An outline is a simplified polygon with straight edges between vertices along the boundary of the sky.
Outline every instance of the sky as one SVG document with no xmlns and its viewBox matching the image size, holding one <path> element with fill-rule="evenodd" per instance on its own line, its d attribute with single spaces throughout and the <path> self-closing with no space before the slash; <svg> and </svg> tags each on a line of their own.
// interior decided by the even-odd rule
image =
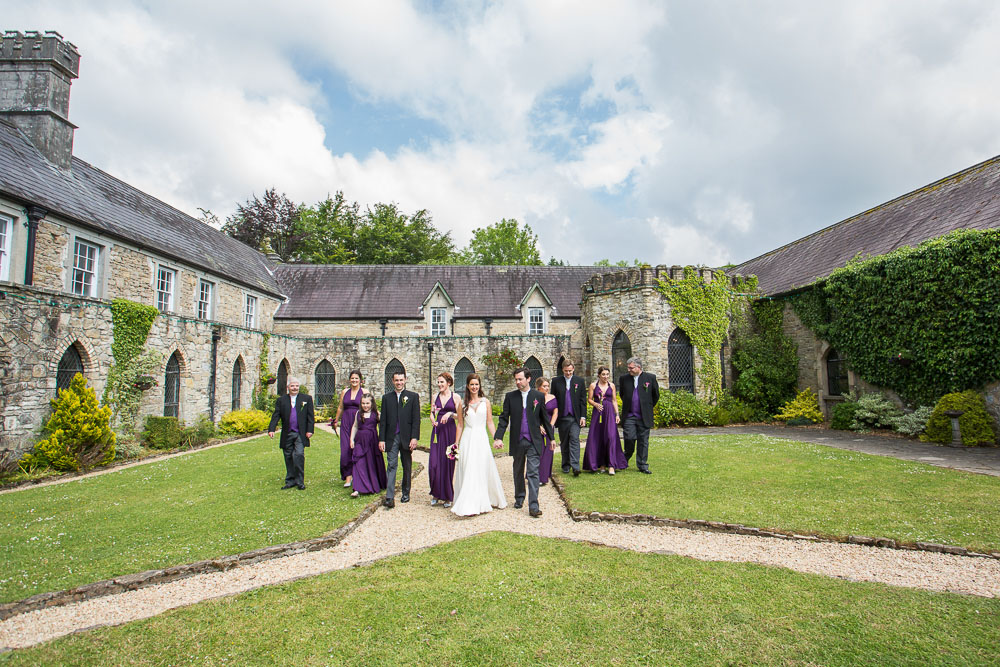
<svg viewBox="0 0 1000 667">
<path fill-rule="evenodd" d="M 273 186 L 297 203 L 314 204 L 339 190 L 360 203 L 395 202 L 407 213 L 423 209 L 463 248 L 474 230 L 514 217 L 538 234 L 542 255 L 581 265 L 604 259 L 667 264 L 737 264 L 1000 153 L 1000 3 L 990 0 L 736 1 L 552 0 L 496 1 L 372 0 L 361 2 L 218 0 L 36 0 L 3 8 L 1 30 L 56 30 L 81 52 L 80 78 L 72 86 L 70 118 L 77 126 L 74 155 L 193 215 L 206 208 L 225 219 L 239 204 Z"/>
</svg>

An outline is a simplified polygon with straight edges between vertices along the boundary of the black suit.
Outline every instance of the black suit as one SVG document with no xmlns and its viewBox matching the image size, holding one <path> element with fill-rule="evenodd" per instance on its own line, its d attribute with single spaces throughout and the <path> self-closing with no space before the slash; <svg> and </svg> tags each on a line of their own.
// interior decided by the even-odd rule
<svg viewBox="0 0 1000 667">
<path fill-rule="evenodd" d="M 559 431 L 561 455 L 561 467 L 564 473 L 573 470 L 580 471 L 580 420 L 586 418 L 587 410 L 586 396 L 587 392 L 587 384 L 581 376 L 572 376 L 569 387 L 570 399 L 569 403 L 572 407 L 572 415 L 567 409 L 566 393 L 567 389 L 567 381 L 564 375 L 552 379 L 551 386 L 551 393 L 556 396 L 559 415 L 557 422 Z"/>
<path fill-rule="evenodd" d="M 525 480 L 527 476 L 529 509 L 534 512 L 538 511 L 539 463 L 545 442 L 542 433 L 542 427 L 549 438 L 553 438 L 553 430 L 544 410 L 545 395 L 535 390 L 529 390 L 526 397 L 527 417 L 527 424 L 530 440 L 524 439 L 521 434 L 522 421 L 525 407 L 522 403 L 522 393 L 518 390 L 506 393 L 502 413 L 499 418 L 497 430 L 494 435 L 494 440 L 502 440 L 509 423 L 512 427 L 509 442 L 509 454 L 514 457 L 513 470 L 516 504 L 522 504 L 525 497 Z"/>
<path fill-rule="evenodd" d="M 401 490 L 404 501 L 410 494 L 412 461 L 410 446 L 411 439 L 420 439 L 420 425 L 419 396 L 415 392 L 404 390 L 398 396 L 394 390 L 385 394 L 382 398 L 380 418 L 380 432 L 384 443 L 388 461 L 387 468 L 387 481 L 386 500 L 392 500 L 395 493 L 395 482 L 398 463 L 401 458 L 403 470 Z"/>
<path fill-rule="evenodd" d="M 278 398 L 268 429 L 269 433 L 273 433 L 279 420 L 281 421 L 281 431 L 278 445 L 283 451 L 286 467 L 286 476 L 285 485 L 304 487 L 304 447 L 310 446 L 309 440 L 305 435 L 314 433 L 315 420 L 313 400 L 309 395 L 300 393 L 296 397 L 297 431 L 292 431 L 290 422 L 291 414 L 291 397 L 287 394 Z"/>
<path fill-rule="evenodd" d="M 642 371 L 638 377 L 638 390 L 640 417 L 630 416 L 632 410 L 633 398 L 636 389 L 635 380 L 631 374 L 626 373 L 619 378 L 618 393 L 622 401 L 621 414 L 623 418 L 624 453 L 627 461 L 636 452 L 638 470 L 648 470 L 648 444 L 649 432 L 654 424 L 654 408 L 659 399 L 659 389 L 655 374 Z"/>
</svg>

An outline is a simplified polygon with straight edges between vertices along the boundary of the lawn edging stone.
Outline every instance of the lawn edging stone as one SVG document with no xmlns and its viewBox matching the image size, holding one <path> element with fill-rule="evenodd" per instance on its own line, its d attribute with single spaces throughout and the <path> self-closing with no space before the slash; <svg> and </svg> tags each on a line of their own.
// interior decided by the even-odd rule
<svg viewBox="0 0 1000 667">
<path fill-rule="evenodd" d="M 775 530 L 767 530 L 740 524 L 694 519 L 674 519 L 645 514 L 622 514 L 593 511 L 584 511 L 573 507 L 565 491 L 565 486 L 555 473 L 550 478 L 552 484 L 563 503 L 570 517 L 575 521 L 606 522 L 610 523 L 679 528 L 802 541 L 834 543 L 844 543 L 881 548 L 914 551 L 921 551 L 1000 560 L 1000 552 L 983 553 L 970 550 L 964 547 L 925 542 L 917 542 L 912 544 L 902 543 L 890 538 L 850 535 L 845 537 L 839 536 L 794 533 Z"/>
</svg>

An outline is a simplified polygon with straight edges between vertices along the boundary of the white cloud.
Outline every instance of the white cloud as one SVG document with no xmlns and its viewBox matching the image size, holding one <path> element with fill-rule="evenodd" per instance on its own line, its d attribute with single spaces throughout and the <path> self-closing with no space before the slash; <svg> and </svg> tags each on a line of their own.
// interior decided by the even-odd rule
<svg viewBox="0 0 1000 667">
<path fill-rule="evenodd" d="M 603 188 L 610 191 L 618 190 L 633 171 L 643 166 L 656 165 L 663 143 L 662 134 L 671 122 L 662 113 L 634 111 L 621 114 L 591 127 L 592 131 L 601 138 L 583 148 L 581 159 L 567 164 L 563 170 L 574 182 L 584 188 Z"/>
</svg>

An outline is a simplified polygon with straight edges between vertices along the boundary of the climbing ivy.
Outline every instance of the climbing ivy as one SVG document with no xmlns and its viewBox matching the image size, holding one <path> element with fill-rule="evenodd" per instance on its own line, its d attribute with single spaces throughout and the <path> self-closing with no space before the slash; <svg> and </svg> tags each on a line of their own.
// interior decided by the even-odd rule
<svg viewBox="0 0 1000 667">
<path fill-rule="evenodd" d="M 253 390 L 252 404 L 255 409 L 267 412 L 273 411 L 273 402 L 269 397 L 269 386 L 266 381 L 272 376 L 269 370 L 269 345 L 270 333 L 262 333 L 261 346 L 258 364 L 258 375 L 257 382 Z"/>
<path fill-rule="evenodd" d="M 734 325 L 732 362 L 735 373 L 733 393 L 752 409 L 756 420 L 767 420 L 787 401 L 795 397 L 798 372 L 797 346 L 783 331 L 784 308 L 782 303 L 768 300 L 757 300 L 752 303 L 750 309 L 752 316 Z"/>
<path fill-rule="evenodd" d="M 793 308 L 806 325 L 845 356 L 851 368 L 869 383 L 895 391 L 913 404 L 931 404 L 946 393 L 975 389 L 1000 378 L 1000 356 L 997 352 L 997 342 L 1000 338 L 1000 229 L 984 230 L 959 230 L 913 247 L 906 247 L 873 258 L 858 258 L 803 293 L 790 298 Z"/>
<path fill-rule="evenodd" d="M 153 323 L 159 312 L 155 307 L 134 302 L 126 299 L 118 298 L 111 302 L 110 309 L 112 314 L 113 336 L 111 347 L 114 360 L 117 364 L 123 364 L 138 355 L 144 347 Z"/>
<path fill-rule="evenodd" d="M 708 282 L 701 277 L 695 267 L 686 266 L 681 279 L 659 278 L 658 289 L 670 305 L 673 320 L 689 337 L 700 358 L 702 381 L 712 399 L 722 395 L 720 353 L 723 342 L 727 339 L 731 319 L 742 317 L 752 292 L 756 291 L 757 279 L 753 277 L 746 279 L 740 278 L 734 291 L 729 282 L 720 276 Z"/>
<path fill-rule="evenodd" d="M 160 354 L 152 351 L 143 352 L 152 324 L 159 312 L 155 307 L 120 298 L 112 300 L 111 307 L 113 336 L 111 346 L 114 362 L 109 372 L 101 402 L 112 409 L 112 422 L 127 434 L 134 431 L 141 400 L 141 390 L 135 385 L 139 375 L 149 375 L 158 370 L 161 358 Z"/>
</svg>

